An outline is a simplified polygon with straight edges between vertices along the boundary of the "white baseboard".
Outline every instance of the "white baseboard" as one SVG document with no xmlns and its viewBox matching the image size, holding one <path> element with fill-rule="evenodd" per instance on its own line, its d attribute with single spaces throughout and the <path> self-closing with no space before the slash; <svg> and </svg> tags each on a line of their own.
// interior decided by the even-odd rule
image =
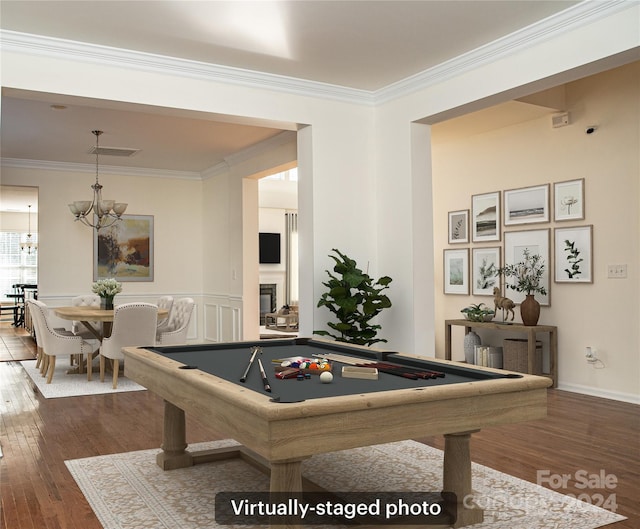
<svg viewBox="0 0 640 529">
<path fill-rule="evenodd" d="M 574 384 L 559 383 L 557 389 L 582 394 L 608 399 L 621 401 L 636 404 L 640 404 L 640 394 L 631 394 L 597 388 Z"/>
</svg>

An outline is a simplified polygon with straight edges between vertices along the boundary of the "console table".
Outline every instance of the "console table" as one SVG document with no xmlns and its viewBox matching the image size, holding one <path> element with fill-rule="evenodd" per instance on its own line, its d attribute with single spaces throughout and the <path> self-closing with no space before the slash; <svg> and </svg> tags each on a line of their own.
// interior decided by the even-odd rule
<svg viewBox="0 0 640 529">
<path fill-rule="evenodd" d="M 536 337 L 537 333 L 549 333 L 550 352 L 549 361 L 549 373 L 543 374 L 553 380 L 553 387 L 557 387 L 557 352 L 558 348 L 557 331 L 557 327 L 545 325 L 527 326 L 516 323 L 475 322 L 464 319 L 457 319 L 455 320 L 445 320 L 445 359 L 451 360 L 451 339 L 453 326 L 461 326 L 465 328 L 465 335 L 473 328 L 506 332 L 523 333 L 527 335 L 528 355 L 528 373 L 533 375 L 534 367 L 534 360 L 536 345 Z"/>
</svg>

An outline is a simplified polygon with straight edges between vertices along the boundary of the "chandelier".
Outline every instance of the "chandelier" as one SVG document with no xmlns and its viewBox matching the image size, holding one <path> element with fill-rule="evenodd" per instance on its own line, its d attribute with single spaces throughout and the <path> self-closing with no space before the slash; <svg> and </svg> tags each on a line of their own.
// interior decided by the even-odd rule
<svg viewBox="0 0 640 529">
<path fill-rule="evenodd" d="M 127 207 L 127 203 L 117 203 L 113 200 L 103 200 L 101 191 L 103 187 L 99 182 L 98 178 L 99 160 L 99 137 L 104 131 L 95 130 L 91 132 L 96 136 L 96 146 L 95 150 L 96 158 L 96 181 L 91 187 L 94 192 L 92 201 L 75 201 L 68 205 L 71 211 L 75 216 L 75 221 L 79 220 L 84 224 L 97 230 L 110 226 L 120 220 Z"/>
<path fill-rule="evenodd" d="M 21 251 L 25 252 L 28 254 L 36 253 L 37 249 L 37 242 L 34 241 L 31 231 L 31 205 L 28 205 L 29 210 L 28 213 L 28 222 L 29 230 L 25 241 L 20 244 Z"/>
</svg>

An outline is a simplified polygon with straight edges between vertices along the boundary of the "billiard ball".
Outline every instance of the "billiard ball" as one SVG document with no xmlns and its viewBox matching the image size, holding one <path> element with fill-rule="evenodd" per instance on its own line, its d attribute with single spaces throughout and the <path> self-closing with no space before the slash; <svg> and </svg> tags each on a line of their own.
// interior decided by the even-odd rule
<svg viewBox="0 0 640 529">
<path fill-rule="evenodd" d="M 333 376 L 331 372 L 327 371 L 323 371 L 319 376 L 321 383 L 331 383 L 333 379 Z"/>
</svg>

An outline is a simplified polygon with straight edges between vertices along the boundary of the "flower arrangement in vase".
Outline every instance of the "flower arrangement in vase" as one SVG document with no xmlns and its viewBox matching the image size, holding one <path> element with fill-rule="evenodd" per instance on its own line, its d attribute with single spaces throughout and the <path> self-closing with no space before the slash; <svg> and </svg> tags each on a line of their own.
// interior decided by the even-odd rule
<svg viewBox="0 0 640 529">
<path fill-rule="evenodd" d="M 101 308 L 108 309 L 113 309 L 113 302 L 115 295 L 122 291 L 122 284 L 112 278 L 97 280 L 92 286 L 92 291 L 100 296 L 101 300 Z"/>
<path fill-rule="evenodd" d="M 534 297 L 537 292 L 543 295 L 547 293 L 545 287 L 541 284 L 545 266 L 543 258 L 537 254 L 532 255 L 528 249 L 525 249 L 523 253 L 524 259 L 518 263 L 506 265 L 498 270 L 497 274 L 502 275 L 506 278 L 510 277 L 514 278 L 514 282 L 505 284 L 506 287 L 525 294 L 526 296 L 520 307 L 521 315 L 524 325 L 531 326 L 536 325 L 538 321 L 540 312 L 540 304 Z"/>
</svg>

